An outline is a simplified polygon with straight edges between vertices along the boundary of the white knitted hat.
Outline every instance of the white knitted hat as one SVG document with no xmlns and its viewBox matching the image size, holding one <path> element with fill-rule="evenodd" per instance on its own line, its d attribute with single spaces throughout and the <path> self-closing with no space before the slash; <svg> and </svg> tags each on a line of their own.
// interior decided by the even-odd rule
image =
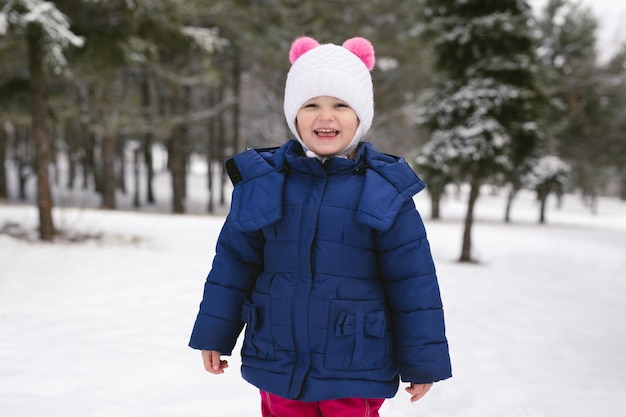
<svg viewBox="0 0 626 417">
<path fill-rule="evenodd" d="M 317 41 L 309 37 L 302 37 L 295 40 L 291 47 L 289 57 L 292 66 L 287 76 L 284 99 L 284 112 L 288 126 L 309 156 L 316 156 L 309 151 L 298 134 L 295 123 L 297 114 L 306 101 L 319 96 L 332 96 L 344 101 L 354 110 L 360 122 L 355 135 L 350 144 L 339 154 L 348 156 L 356 147 L 371 126 L 374 112 L 373 87 L 370 71 L 374 66 L 375 60 L 373 47 L 369 41 L 363 38 L 352 38 L 344 42 L 342 46 L 331 44 L 320 45 Z"/>
</svg>

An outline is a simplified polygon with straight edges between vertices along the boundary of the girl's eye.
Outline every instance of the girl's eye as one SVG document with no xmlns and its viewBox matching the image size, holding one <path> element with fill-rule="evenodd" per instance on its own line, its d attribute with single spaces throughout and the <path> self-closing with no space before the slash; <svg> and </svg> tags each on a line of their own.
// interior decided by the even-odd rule
<svg viewBox="0 0 626 417">
<path fill-rule="evenodd" d="M 315 108 L 318 106 L 314 103 L 309 103 L 304 105 L 304 108 Z"/>
<path fill-rule="evenodd" d="M 339 103 L 335 104 L 335 107 L 340 108 L 348 108 L 349 106 L 347 104 L 343 103 Z"/>
</svg>

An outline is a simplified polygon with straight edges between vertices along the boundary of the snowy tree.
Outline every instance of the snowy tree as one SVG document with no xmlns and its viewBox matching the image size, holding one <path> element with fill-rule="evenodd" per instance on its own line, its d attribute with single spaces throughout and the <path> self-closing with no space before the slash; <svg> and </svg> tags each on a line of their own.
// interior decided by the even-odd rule
<svg viewBox="0 0 626 417">
<path fill-rule="evenodd" d="M 565 191 L 568 184 L 568 177 L 571 170 L 570 165 L 557 156 L 547 155 L 542 157 L 530 164 L 532 168 L 524 177 L 522 181 L 527 188 L 537 191 L 537 199 L 540 203 L 540 209 L 539 222 L 543 224 L 546 220 L 545 212 L 547 199 L 550 194 L 554 193 L 560 198 Z"/>
<path fill-rule="evenodd" d="M 598 22 L 589 8 L 568 0 L 549 0 L 537 18 L 537 35 L 540 40 L 538 51 L 542 72 L 542 89 L 549 101 L 542 114 L 542 129 L 546 134 L 545 154 L 557 154 L 570 163 L 572 170 L 571 175 L 577 187 L 583 188 L 585 194 L 594 195 L 598 176 L 594 156 L 606 153 L 600 146 L 605 114 L 611 120 L 612 106 L 602 106 L 604 85 L 607 79 L 598 71 L 595 34 Z"/>
<path fill-rule="evenodd" d="M 440 219 L 440 201 L 444 194 L 446 186 L 455 180 L 455 175 L 453 171 L 453 166 L 446 157 L 446 154 L 438 150 L 434 141 L 430 141 L 423 146 L 418 155 L 412 159 L 412 164 L 418 173 L 428 179 L 428 191 L 431 202 L 431 219 Z"/>
<path fill-rule="evenodd" d="M 607 157 L 606 163 L 613 167 L 616 173 L 619 188 L 618 192 L 621 199 L 626 201 L 626 43 L 619 52 L 615 54 L 607 64 L 605 70 L 609 81 L 601 102 L 602 110 L 606 111 L 606 116 L 604 126 L 607 130 L 607 134 L 604 142 L 602 146 L 603 152 Z"/>
<path fill-rule="evenodd" d="M 596 47 L 596 33 L 599 21 L 590 8 L 579 2 L 568 0 L 549 0 L 537 18 L 538 36 L 542 44 L 538 50 L 544 75 L 542 89 L 552 104 L 543 111 L 543 129 L 546 133 L 551 153 L 557 154 L 570 164 L 572 185 L 581 189 L 592 211 L 596 210 L 597 196 L 605 190 L 607 184 L 617 177 L 626 185 L 626 117 L 626 48 L 619 51 L 605 63 L 599 62 Z"/>
<path fill-rule="evenodd" d="M 37 197 L 39 213 L 39 235 L 42 240 L 52 241 L 56 233 L 52 216 L 53 199 L 50 188 L 49 167 L 51 160 L 50 141 L 47 117 L 46 72 L 49 67 L 57 74 L 67 66 L 63 50 L 71 45 L 79 47 L 83 45 L 83 39 L 75 35 L 69 28 L 69 22 L 65 15 L 58 10 L 54 3 L 41 0 L 9 0 L 0 10 L 0 35 L 11 35 L 25 37 L 27 46 L 32 100 L 32 122 L 36 145 Z"/>
<path fill-rule="evenodd" d="M 467 182 L 470 187 L 460 261 L 469 262 L 473 260 L 471 254 L 471 235 L 474 207 L 481 185 L 502 176 L 509 177 L 534 149 L 538 136 L 533 104 L 537 98 L 534 63 L 535 59 L 531 31 L 531 13 L 527 2 L 522 0 L 425 0 L 425 36 L 433 42 L 436 56 L 436 67 L 442 80 L 438 86 L 424 96 L 422 111 L 417 120 L 431 131 L 428 152 L 438 154 L 439 163 L 451 165 L 458 176 L 457 180 Z"/>
</svg>

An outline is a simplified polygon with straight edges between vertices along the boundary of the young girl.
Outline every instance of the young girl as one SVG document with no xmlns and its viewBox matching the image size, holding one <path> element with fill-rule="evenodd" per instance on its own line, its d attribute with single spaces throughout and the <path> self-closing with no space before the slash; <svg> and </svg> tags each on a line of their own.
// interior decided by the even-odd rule
<svg viewBox="0 0 626 417">
<path fill-rule="evenodd" d="M 374 66 L 374 49 L 364 38 L 352 38 L 342 45 L 322 44 L 305 36 L 294 41 L 290 51 L 291 68 L 286 81 L 284 105 L 286 120 L 295 138 L 279 148 L 245 151 L 225 163 L 234 186 L 230 211 L 221 232 L 189 346 L 201 350 L 206 371 L 220 375 L 229 364 L 221 357 L 230 355 L 245 324 L 241 370 L 243 378 L 261 390 L 263 416 L 283 417 L 296 416 L 376 416 L 384 398 L 395 397 L 400 379 L 409 384 L 407 388 L 413 402 L 425 395 L 433 383 L 452 376 L 440 293 L 425 228 L 411 198 L 425 186 L 403 159 L 379 153 L 370 143 L 360 141 L 372 124 L 374 101 L 370 71 Z"/>
</svg>

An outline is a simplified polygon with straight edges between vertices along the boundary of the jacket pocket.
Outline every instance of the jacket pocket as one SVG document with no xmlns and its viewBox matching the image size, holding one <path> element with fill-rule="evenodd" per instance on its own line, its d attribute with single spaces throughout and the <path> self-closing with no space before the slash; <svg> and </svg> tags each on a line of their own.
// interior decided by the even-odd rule
<svg viewBox="0 0 626 417">
<path fill-rule="evenodd" d="M 379 301 L 353 301 L 333 300 L 330 304 L 328 335 L 324 360 L 325 368 L 329 370 L 364 370 L 377 369 L 389 364 L 391 359 L 389 355 L 390 349 L 390 333 L 388 327 L 386 314 L 384 308 Z"/>
<path fill-rule="evenodd" d="M 252 300 L 246 300 L 243 306 L 241 320 L 246 326 L 244 342 L 243 343 L 242 354 L 246 356 L 250 356 L 262 359 L 275 359 L 274 340 L 269 320 L 270 316 L 270 296 L 263 294 L 253 293 Z"/>
</svg>

